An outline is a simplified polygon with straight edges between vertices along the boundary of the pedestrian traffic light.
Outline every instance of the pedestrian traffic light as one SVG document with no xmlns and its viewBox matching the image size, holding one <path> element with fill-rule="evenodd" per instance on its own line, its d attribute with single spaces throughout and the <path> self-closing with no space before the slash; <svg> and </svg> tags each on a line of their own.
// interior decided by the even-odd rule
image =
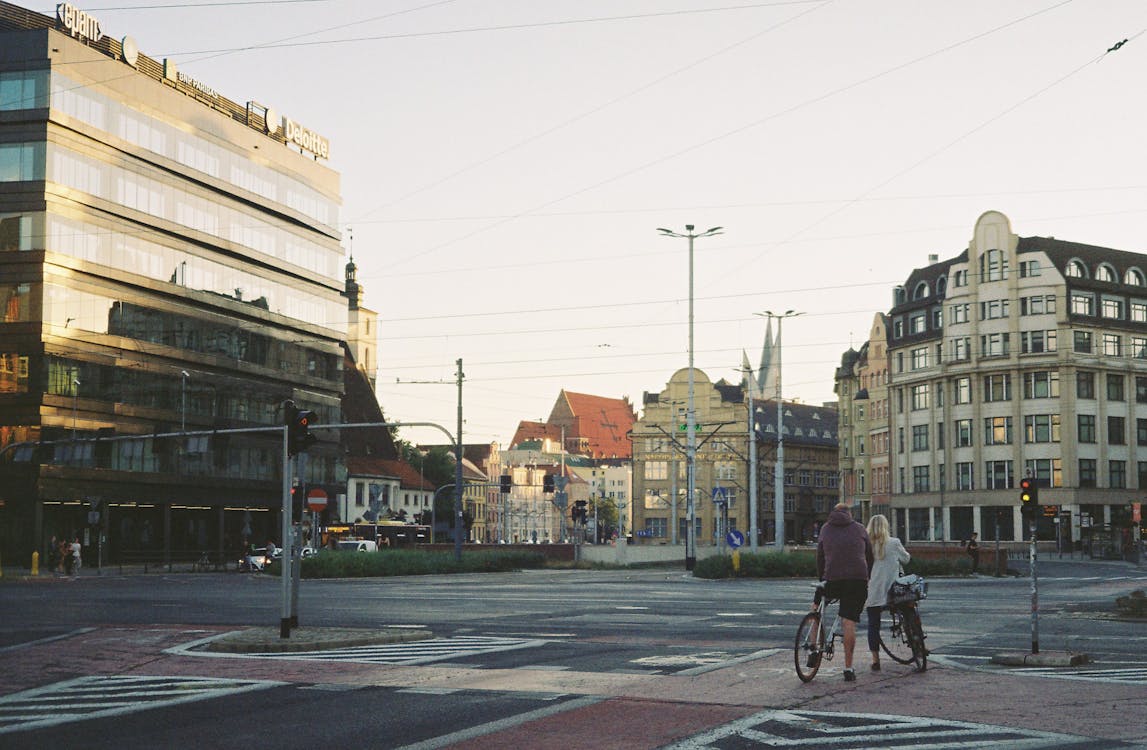
<svg viewBox="0 0 1147 750">
<path fill-rule="evenodd" d="M 285 408 L 286 425 L 288 434 L 287 439 L 288 456 L 293 456 L 305 451 L 315 443 L 316 439 L 310 432 L 310 427 L 313 423 L 315 415 L 313 411 L 296 408 L 292 402 L 286 402 Z"/>
<path fill-rule="evenodd" d="M 571 510 L 571 519 L 576 523 L 580 522 L 584 523 L 587 516 L 587 512 L 586 508 L 587 504 L 587 500 L 576 500 Z"/>
<path fill-rule="evenodd" d="M 1025 477 L 1021 479 L 1020 486 L 1021 511 L 1026 514 L 1034 514 L 1039 505 L 1038 500 L 1038 488 L 1035 482 L 1032 478 Z"/>
<path fill-rule="evenodd" d="M 503 494 L 510 494 L 512 486 L 512 475 L 504 474 L 500 476 L 500 492 Z"/>
<path fill-rule="evenodd" d="M 551 494 L 555 492 L 555 477 L 551 474 L 546 474 L 543 478 L 543 492 L 547 494 Z"/>
</svg>

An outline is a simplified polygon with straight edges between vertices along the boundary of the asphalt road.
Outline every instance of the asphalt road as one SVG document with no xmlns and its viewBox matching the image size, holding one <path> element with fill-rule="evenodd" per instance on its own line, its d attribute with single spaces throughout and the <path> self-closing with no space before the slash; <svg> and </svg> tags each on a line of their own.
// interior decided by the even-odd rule
<svg viewBox="0 0 1147 750">
<path fill-rule="evenodd" d="M 335 627 L 421 626 L 435 634 L 434 643 L 362 650 L 321 656 L 208 658 L 186 644 L 238 626 L 279 624 L 280 581 L 263 575 L 215 574 L 84 575 L 79 579 L 0 584 L 0 747 L 152 747 L 207 746 L 502 747 L 523 741 L 537 747 L 658 747 L 680 742 L 701 732 L 740 732 L 742 745 L 711 737 L 696 747 L 745 747 L 774 731 L 787 738 L 847 715 L 856 747 L 904 746 L 902 721 L 947 743 L 954 735 L 1007 746 L 1007 731 L 1029 747 L 1112 747 L 1147 734 L 1141 706 L 1147 693 L 1147 627 L 1102 617 L 1116 596 L 1147 585 L 1147 569 L 1116 563 L 1049 561 L 1040 564 L 1038 635 L 1042 651 L 1084 651 L 1097 660 L 1090 670 L 1025 675 L 986 664 L 992 652 L 1031 649 L 1031 579 L 983 577 L 933 580 L 922 611 L 933 667 L 925 676 L 889 668 L 843 688 L 836 663 L 806 688 L 793 677 L 791 647 L 795 626 L 811 599 L 811 580 L 703 581 L 681 571 L 531 571 L 523 573 L 302 582 L 300 624 Z M 971 685 L 984 708 L 951 702 L 955 683 Z M 1030 695 L 1057 702 L 1058 720 L 1050 723 L 1031 706 Z M 1096 712 L 1101 701 L 1112 715 L 1106 723 Z M 823 717 L 791 711 L 831 708 Z M 1126 709 L 1138 698 L 1138 707 L 1129 727 Z M 763 716 L 758 711 L 778 709 L 791 713 Z"/>
</svg>

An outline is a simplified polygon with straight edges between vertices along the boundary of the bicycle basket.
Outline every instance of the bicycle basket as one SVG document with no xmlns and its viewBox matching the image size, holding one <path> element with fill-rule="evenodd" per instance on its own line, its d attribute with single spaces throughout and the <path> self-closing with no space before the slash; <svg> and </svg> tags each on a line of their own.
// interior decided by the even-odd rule
<svg viewBox="0 0 1147 750">
<path fill-rule="evenodd" d="M 890 604 L 899 604 L 919 601 L 927 597 L 927 581 L 916 574 L 910 574 L 898 578 L 891 586 L 888 599 Z"/>
</svg>

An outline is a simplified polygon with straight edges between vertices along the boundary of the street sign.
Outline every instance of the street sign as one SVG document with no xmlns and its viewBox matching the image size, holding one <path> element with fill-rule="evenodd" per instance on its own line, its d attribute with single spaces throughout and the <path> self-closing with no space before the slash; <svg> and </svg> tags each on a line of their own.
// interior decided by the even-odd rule
<svg viewBox="0 0 1147 750">
<path fill-rule="evenodd" d="M 1141 503 L 1136 502 L 1131 504 L 1132 510 L 1132 523 L 1141 523 Z"/>
<path fill-rule="evenodd" d="M 307 504 L 309 509 L 314 512 L 322 511 L 327 506 L 328 500 L 327 492 L 320 488 L 316 488 L 309 491 L 307 497 Z"/>
<path fill-rule="evenodd" d="M 1042 507 L 1042 513 L 1044 517 L 1056 518 L 1059 514 L 1059 510 L 1060 510 L 1058 505 L 1046 505 Z"/>
<path fill-rule="evenodd" d="M 738 530 L 730 530 L 726 536 L 726 540 L 730 547 L 735 549 L 744 545 L 745 541 L 743 533 Z"/>
<path fill-rule="evenodd" d="M 714 487 L 712 491 L 712 502 L 719 504 L 728 504 L 729 500 L 729 491 L 727 487 Z"/>
</svg>

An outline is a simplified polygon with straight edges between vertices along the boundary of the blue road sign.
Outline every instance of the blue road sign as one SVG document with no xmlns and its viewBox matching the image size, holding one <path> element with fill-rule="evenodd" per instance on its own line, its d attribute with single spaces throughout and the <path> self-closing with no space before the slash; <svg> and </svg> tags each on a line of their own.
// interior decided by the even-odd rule
<svg viewBox="0 0 1147 750">
<path fill-rule="evenodd" d="M 730 547 L 735 549 L 744 545 L 745 541 L 744 535 L 741 531 L 735 530 L 730 530 L 726 536 L 726 540 Z"/>
</svg>

